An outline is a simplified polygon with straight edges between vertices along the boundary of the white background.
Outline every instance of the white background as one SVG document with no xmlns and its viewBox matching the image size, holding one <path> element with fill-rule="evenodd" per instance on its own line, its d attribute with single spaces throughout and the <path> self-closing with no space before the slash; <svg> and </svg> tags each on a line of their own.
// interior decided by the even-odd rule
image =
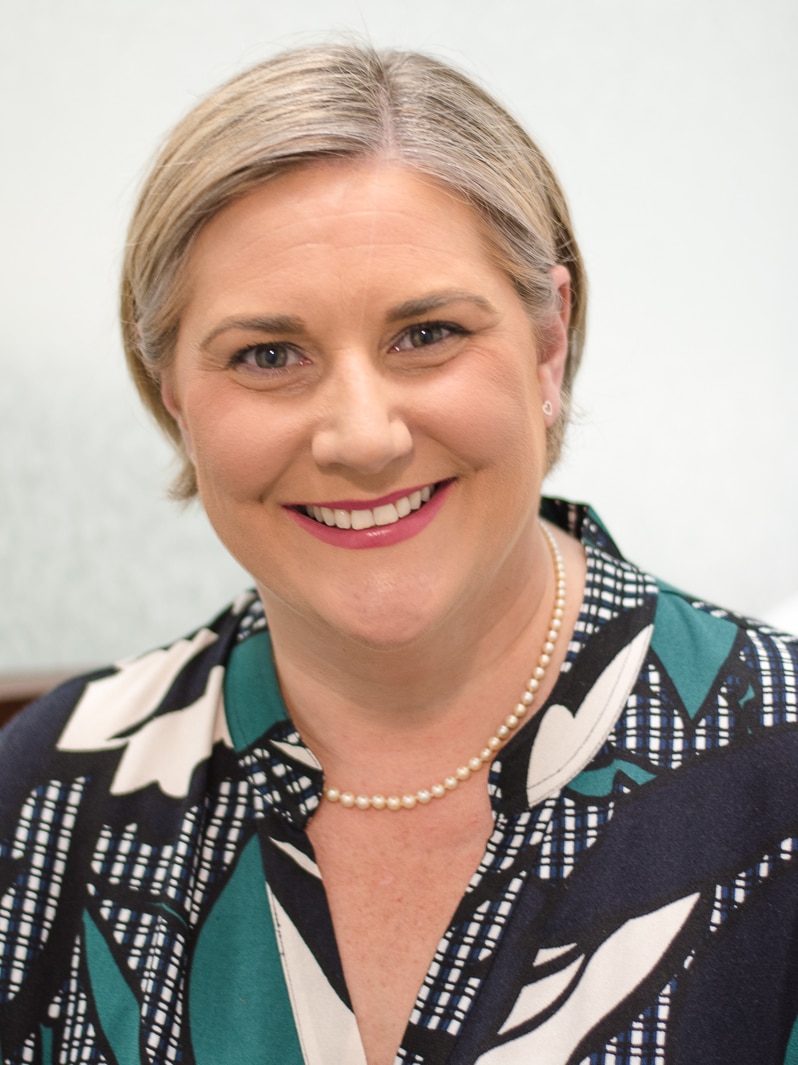
<svg viewBox="0 0 798 1065">
<path fill-rule="evenodd" d="M 72 0 L 0 0 L 0 670 L 89 665 L 144 650 L 203 622 L 247 581 L 210 533 L 198 508 L 182 511 L 164 499 L 171 471 L 169 454 L 126 381 L 115 320 L 116 286 L 121 245 L 135 190 L 161 136 L 199 97 L 243 66 L 281 49 L 335 34 L 365 34 L 378 45 L 414 47 L 437 54 L 482 80 L 527 125 L 552 160 L 567 190 L 591 277 L 591 315 L 586 360 L 576 394 L 580 420 L 549 490 L 592 501 L 628 555 L 673 583 L 752 614 L 776 616 L 776 606 L 798 591 L 796 472 L 798 372 L 795 313 L 798 164 L 798 6 L 791 0 L 449 0 Z"/>
</svg>

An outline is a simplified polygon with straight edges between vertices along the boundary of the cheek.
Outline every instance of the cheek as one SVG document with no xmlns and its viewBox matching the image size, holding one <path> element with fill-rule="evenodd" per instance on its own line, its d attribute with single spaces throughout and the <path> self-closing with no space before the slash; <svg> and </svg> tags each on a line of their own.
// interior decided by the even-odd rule
<svg viewBox="0 0 798 1065">
<path fill-rule="evenodd" d="M 533 474 L 545 466 L 545 426 L 534 367 L 528 368 L 524 360 L 505 360 L 489 357 L 481 361 L 478 373 L 471 374 L 446 396 L 439 399 L 450 412 L 450 430 L 456 451 L 477 468 L 490 466 L 511 480 L 522 474 Z"/>
<path fill-rule="evenodd" d="M 279 474 L 289 447 L 288 434 L 280 431 L 279 420 L 269 417 L 261 404 L 226 401 L 224 394 L 217 394 L 188 407 L 186 423 L 194 454 L 194 463 L 201 497 L 207 508 L 215 498 L 226 501 L 243 501 L 264 493 Z"/>
</svg>

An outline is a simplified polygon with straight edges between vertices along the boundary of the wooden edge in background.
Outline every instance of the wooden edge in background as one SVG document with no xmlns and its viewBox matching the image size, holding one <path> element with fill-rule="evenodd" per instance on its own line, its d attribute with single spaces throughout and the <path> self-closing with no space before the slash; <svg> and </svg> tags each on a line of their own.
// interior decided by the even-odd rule
<svg viewBox="0 0 798 1065">
<path fill-rule="evenodd" d="M 77 669 L 69 670 L 16 673 L 0 673 L 0 727 L 5 724 L 13 715 L 30 702 L 51 690 L 63 681 L 81 671 Z"/>
</svg>

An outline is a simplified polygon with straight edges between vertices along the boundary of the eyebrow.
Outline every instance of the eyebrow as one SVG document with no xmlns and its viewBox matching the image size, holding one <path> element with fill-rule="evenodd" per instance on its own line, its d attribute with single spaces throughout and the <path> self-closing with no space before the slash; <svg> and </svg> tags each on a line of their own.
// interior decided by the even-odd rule
<svg viewBox="0 0 798 1065">
<path fill-rule="evenodd" d="M 468 302 L 489 313 L 495 313 L 495 308 L 487 299 L 465 290 L 445 290 L 428 296 L 405 301 L 390 309 L 386 317 L 388 322 L 395 323 L 409 319 L 422 317 L 454 302 Z M 266 316 L 228 317 L 221 322 L 202 340 L 200 347 L 205 348 L 222 333 L 232 329 L 264 333 L 291 334 L 302 333 L 306 328 L 306 324 L 302 318 L 288 315 L 264 315 Z"/>
<path fill-rule="evenodd" d="M 229 330 L 235 329 L 265 333 L 300 333 L 305 329 L 305 323 L 301 318 L 285 315 L 267 315 L 269 316 L 230 317 L 223 320 L 203 339 L 200 346 L 205 349 L 216 337 Z"/>
<path fill-rule="evenodd" d="M 487 299 L 466 290 L 445 290 L 419 299 L 412 299 L 404 302 L 391 309 L 388 313 L 387 320 L 391 322 L 396 322 L 411 318 L 421 317 L 453 302 L 469 302 L 488 312 L 495 312 L 495 308 Z"/>
</svg>

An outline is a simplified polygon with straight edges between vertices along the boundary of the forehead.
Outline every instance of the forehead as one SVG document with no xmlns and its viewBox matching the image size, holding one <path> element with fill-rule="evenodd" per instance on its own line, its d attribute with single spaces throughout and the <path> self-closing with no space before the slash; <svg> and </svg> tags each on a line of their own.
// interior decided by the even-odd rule
<svg viewBox="0 0 798 1065">
<path fill-rule="evenodd" d="M 189 262 L 189 269 L 196 277 L 260 255 L 273 271 L 300 259 L 306 264 L 334 256 L 340 267 L 363 264 L 357 257 L 367 255 L 373 263 L 382 256 L 399 268 L 406 262 L 416 271 L 431 259 L 458 259 L 472 266 L 492 267 L 490 248 L 482 218 L 459 194 L 437 181 L 390 160 L 315 162 L 277 176 L 219 211 L 198 234 Z"/>
</svg>

